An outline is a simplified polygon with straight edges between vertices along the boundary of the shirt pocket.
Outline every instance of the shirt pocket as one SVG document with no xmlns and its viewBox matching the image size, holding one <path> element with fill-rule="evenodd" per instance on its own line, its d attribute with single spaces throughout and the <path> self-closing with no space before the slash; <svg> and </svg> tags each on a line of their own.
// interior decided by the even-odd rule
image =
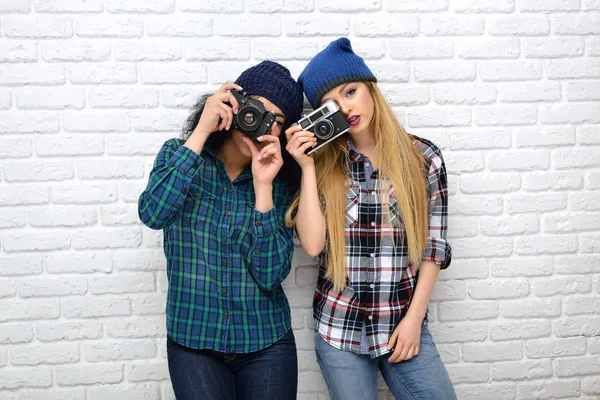
<svg viewBox="0 0 600 400">
<path fill-rule="evenodd" d="M 358 225 L 359 219 L 359 211 L 360 191 L 360 187 L 355 185 L 351 185 L 349 189 L 347 198 L 346 207 L 346 214 L 345 227 L 353 227 Z"/>
<path fill-rule="evenodd" d="M 200 229 L 213 223 L 216 223 L 219 216 L 218 204 L 217 203 L 217 196 L 207 190 L 199 189 L 194 192 L 192 196 L 188 196 L 185 203 L 182 218 L 183 225 L 191 227 L 195 229 Z"/>
<path fill-rule="evenodd" d="M 402 228 L 404 227 L 403 221 L 401 215 L 401 211 L 396 192 L 393 187 L 390 187 L 388 194 L 389 194 L 389 204 L 390 220 L 390 224 L 395 227 Z"/>
</svg>

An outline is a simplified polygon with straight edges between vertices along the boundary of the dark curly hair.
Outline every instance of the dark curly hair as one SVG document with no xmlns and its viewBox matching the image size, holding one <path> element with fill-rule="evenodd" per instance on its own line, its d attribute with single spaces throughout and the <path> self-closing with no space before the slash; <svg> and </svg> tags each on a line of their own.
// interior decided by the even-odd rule
<svg viewBox="0 0 600 400">
<path fill-rule="evenodd" d="M 281 142 L 283 165 L 277 176 L 286 183 L 294 193 L 299 189 L 301 170 L 296 161 L 286 149 L 287 141 L 284 132 L 290 126 L 291 122 L 286 120 L 282 128 L 282 133 L 279 138 Z M 181 137 L 184 140 L 186 140 L 191 136 L 199 121 L 205 106 L 207 99 L 213 94 L 205 94 L 200 96 L 190 110 L 190 114 L 183 126 Z M 217 131 L 209 136 L 205 144 L 213 153 L 217 153 L 221 149 L 225 142 L 231 138 L 232 132 L 231 128 L 228 130 Z"/>
</svg>

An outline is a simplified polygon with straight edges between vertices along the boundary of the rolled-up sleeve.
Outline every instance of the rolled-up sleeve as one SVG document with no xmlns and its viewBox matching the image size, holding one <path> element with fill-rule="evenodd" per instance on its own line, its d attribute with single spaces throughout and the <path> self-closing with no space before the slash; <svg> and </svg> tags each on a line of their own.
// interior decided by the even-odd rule
<svg viewBox="0 0 600 400">
<path fill-rule="evenodd" d="M 428 182 L 430 198 L 429 203 L 429 224 L 427 246 L 424 252 L 423 259 L 434 261 L 439 264 L 441 269 L 447 268 L 451 262 L 452 250 L 447 240 L 448 220 L 448 184 L 445 164 L 440 150 L 436 148 L 431 159 L 428 175 Z"/>
</svg>

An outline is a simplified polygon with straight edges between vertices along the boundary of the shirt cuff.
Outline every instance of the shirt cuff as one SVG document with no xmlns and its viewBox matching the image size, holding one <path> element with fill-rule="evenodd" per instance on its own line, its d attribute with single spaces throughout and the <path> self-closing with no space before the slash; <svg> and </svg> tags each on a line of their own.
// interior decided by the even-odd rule
<svg viewBox="0 0 600 400">
<path fill-rule="evenodd" d="M 272 209 L 266 212 L 260 212 L 255 209 L 253 213 L 253 220 L 254 232 L 257 237 L 264 237 L 269 235 L 278 229 L 278 223 L 277 212 L 274 206 Z"/>
<path fill-rule="evenodd" d="M 169 164 L 176 168 L 181 172 L 186 175 L 190 173 L 195 173 L 200 166 L 204 161 L 204 157 L 203 157 L 187 147 L 182 145 L 172 156 L 169 161 Z"/>
<path fill-rule="evenodd" d="M 428 237 L 427 242 L 427 247 L 424 252 L 423 256 L 423 260 L 433 261 L 437 264 L 440 265 L 440 269 L 444 269 L 448 268 L 451 262 L 452 252 L 451 248 L 446 239 L 438 237 Z"/>
</svg>

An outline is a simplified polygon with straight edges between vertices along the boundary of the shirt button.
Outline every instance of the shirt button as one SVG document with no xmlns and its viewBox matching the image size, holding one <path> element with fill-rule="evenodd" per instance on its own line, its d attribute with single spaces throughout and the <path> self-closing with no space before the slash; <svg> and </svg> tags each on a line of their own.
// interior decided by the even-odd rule
<svg viewBox="0 0 600 400">
<path fill-rule="evenodd" d="M 374 319 L 373 318 L 373 315 L 369 315 L 368 318 L 370 320 Z"/>
<path fill-rule="evenodd" d="M 198 168 L 198 164 L 196 163 L 194 163 L 192 167 L 193 169 L 197 169 Z"/>
<path fill-rule="evenodd" d="M 223 294 L 226 294 L 228 290 L 226 287 L 223 287 L 221 290 Z"/>
<path fill-rule="evenodd" d="M 227 244 L 228 238 L 224 236 L 222 236 L 222 242 L 225 244 Z"/>
<path fill-rule="evenodd" d="M 372 252 L 370 255 L 371 258 L 374 258 L 375 256 L 374 252 L 373 254 Z"/>
<path fill-rule="evenodd" d="M 188 194 L 187 193 L 187 189 L 183 188 L 185 189 L 182 189 L 181 193 L 184 195 Z"/>
<path fill-rule="evenodd" d="M 199 191 L 196 191 L 194 195 L 196 196 L 194 197 L 198 197 L 199 195 Z"/>
<path fill-rule="evenodd" d="M 230 187 L 226 190 L 230 193 L 233 192 L 233 188 L 231 187 Z"/>
<path fill-rule="evenodd" d="M 260 250 L 259 249 L 255 249 L 254 252 L 256 255 L 260 254 Z"/>
<path fill-rule="evenodd" d="M 230 210 L 227 210 L 225 213 L 226 216 L 230 216 L 231 212 Z"/>
<path fill-rule="evenodd" d="M 372 282 L 369 286 L 370 288 L 374 288 L 375 286 Z"/>
<path fill-rule="evenodd" d="M 374 227 L 375 227 L 376 223 L 373 221 L 372 223 L 371 221 L 371 226 Z"/>
<path fill-rule="evenodd" d="M 377 194 L 375 193 L 377 192 L 373 191 L 370 193 L 374 196 Z"/>
<path fill-rule="evenodd" d="M 222 260 L 222 266 L 227 266 L 228 264 L 227 260 Z"/>
<path fill-rule="evenodd" d="M 257 220 L 256 222 L 255 220 L 255 225 L 258 226 L 262 225 L 262 221 L 261 220 Z"/>
<path fill-rule="evenodd" d="M 223 318 L 228 318 L 229 317 L 229 313 L 228 312 L 224 312 L 223 314 Z"/>
<path fill-rule="evenodd" d="M 370 164 L 369 163 L 365 163 L 364 165 L 366 168 L 370 167 Z"/>
</svg>

